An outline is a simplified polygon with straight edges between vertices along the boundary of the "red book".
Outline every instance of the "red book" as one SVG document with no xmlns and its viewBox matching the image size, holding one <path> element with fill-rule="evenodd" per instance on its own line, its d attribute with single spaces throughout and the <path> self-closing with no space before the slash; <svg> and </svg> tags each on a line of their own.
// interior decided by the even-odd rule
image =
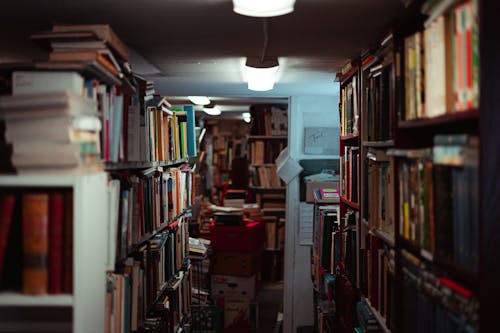
<svg viewBox="0 0 500 333">
<path fill-rule="evenodd" d="M 63 249 L 63 241 L 64 199 L 63 193 L 59 192 L 50 193 L 49 204 L 49 259 L 48 263 L 49 265 L 49 293 L 57 294 L 62 292 L 62 265 L 63 261 L 62 257 Z"/>
<path fill-rule="evenodd" d="M 48 254 L 48 225 L 49 195 L 46 193 L 24 193 L 22 200 L 22 217 L 23 251 L 23 292 L 26 294 L 47 294 L 48 278 L 47 256 Z"/>
<path fill-rule="evenodd" d="M 3 264 L 8 240 L 10 226 L 12 221 L 15 202 L 15 194 L 0 194 L 0 281 L 2 277 Z"/>
<path fill-rule="evenodd" d="M 63 216 L 63 222 L 62 229 L 63 233 L 62 242 L 63 247 L 62 262 L 62 293 L 67 293 L 71 294 L 73 290 L 73 192 L 69 191 L 66 193 L 64 193 Z"/>
</svg>

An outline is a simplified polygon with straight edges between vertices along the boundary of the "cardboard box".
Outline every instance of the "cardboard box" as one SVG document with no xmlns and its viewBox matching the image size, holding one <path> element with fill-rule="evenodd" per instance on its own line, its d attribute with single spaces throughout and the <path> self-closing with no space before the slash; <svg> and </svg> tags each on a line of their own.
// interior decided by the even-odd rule
<svg viewBox="0 0 500 333">
<path fill-rule="evenodd" d="M 256 275 L 261 269 L 260 265 L 261 261 L 262 251 L 218 251 L 214 253 L 212 264 L 213 262 L 212 270 L 212 274 L 221 275 L 248 276 Z"/>
<path fill-rule="evenodd" d="M 224 308 L 224 333 L 237 333 L 256 332 L 258 327 L 258 303 L 249 301 L 248 299 L 242 298 L 229 298 L 225 301 Z"/>
<path fill-rule="evenodd" d="M 243 298 L 254 299 L 256 295 L 256 276 L 254 275 L 247 277 L 242 277 L 227 275 L 218 275 L 212 274 L 211 279 L 212 295 L 217 298 L 219 297 L 232 298 Z"/>
<path fill-rule="evenodd" d="M 319 188 L 334 188 L 339 189 L 339 182 L 337 181 L 317 182 L 311 181 L 313 182 L 306 182 L 306 202 L 309 203 L 314 203 L 313 190 Z"/>
</svg>

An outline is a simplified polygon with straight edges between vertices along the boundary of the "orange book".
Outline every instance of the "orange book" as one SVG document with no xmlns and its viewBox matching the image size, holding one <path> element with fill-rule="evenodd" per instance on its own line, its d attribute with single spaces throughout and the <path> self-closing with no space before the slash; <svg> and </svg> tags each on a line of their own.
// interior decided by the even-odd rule
<svg viewBox="0 0 500 333">
<path fill-rule="evenodd" d="M 24 193 L 22 200 L 22 217 L 23 239 L 23 292 L 26 294 L 47 294 L 48 284 L 48 269 L 47 265 L 48 255 L 48 225 L 49 203 L 49 195 L 46 193 Z"/>
<path fill-rule="evenodd" d="M 103 50 L 77 50 L 75 51 L 54 51 L 49 54 L 49 61 L 86 61 L 95 60 L 107 70 L 111 73 L 116 76 L 120 75 L 121 70 L 118 64 L 109 51 L 107 52 Z"/>
</svg>

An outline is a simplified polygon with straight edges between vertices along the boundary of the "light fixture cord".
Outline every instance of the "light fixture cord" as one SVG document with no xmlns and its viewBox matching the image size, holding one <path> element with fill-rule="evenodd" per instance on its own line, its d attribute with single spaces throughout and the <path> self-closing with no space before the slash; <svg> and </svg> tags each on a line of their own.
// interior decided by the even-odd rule
<svg viewBox="0 0 500 333">
<path fill-rule="evenodd" d="M 263 29 L 264 41 L 264 45 L 261 58 L 261 63 L 263 63 L 267 52 L 268 44 L 268 21 L 266 17 L 264 17 L 263 20 Z"/>
</svg>

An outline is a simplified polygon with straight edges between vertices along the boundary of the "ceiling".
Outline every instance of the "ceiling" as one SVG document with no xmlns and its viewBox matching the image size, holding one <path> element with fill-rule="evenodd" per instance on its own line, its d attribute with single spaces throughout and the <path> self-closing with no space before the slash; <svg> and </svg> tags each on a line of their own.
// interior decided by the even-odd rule
<svg viewBox="0 0 500 333">
<path fill-rule="evenodd" d="M 247 89 L 241 68 L 247 56 L 261 56 L 264 48 L 263 19 L 239 15 L 233 12 L 231 0 L 43 0 L 15 0 L 2 3 L 0 13 L 0 62 L 45 56 L 28 37 L 32 32 L 49 29 L 52 23 L 109 23 L 131 51 L 131 64 L 134 71 L 154 80 L 156 91 L 176 102 L 186 101 L 184 95 L 203 95 L 220 98 L 218 103 L 225 104 L 227 109 L 265 98 L 269 101 L 285 101 L 289 96 L 304 95 L 338 95 L 338 85 L 334 82 L 335 74 L 348 59 L 359 55 L 361 51 L 380 38 L 394 19 L 400 16 L 404 8 L 402 0 L 296 0 L 294 13 L 267 19 L 268 46 L 266 56 L 277 56 L 280 63 L 279 79 L 273 90 L 268 92 L 252 92 Z"/>
</svg>

